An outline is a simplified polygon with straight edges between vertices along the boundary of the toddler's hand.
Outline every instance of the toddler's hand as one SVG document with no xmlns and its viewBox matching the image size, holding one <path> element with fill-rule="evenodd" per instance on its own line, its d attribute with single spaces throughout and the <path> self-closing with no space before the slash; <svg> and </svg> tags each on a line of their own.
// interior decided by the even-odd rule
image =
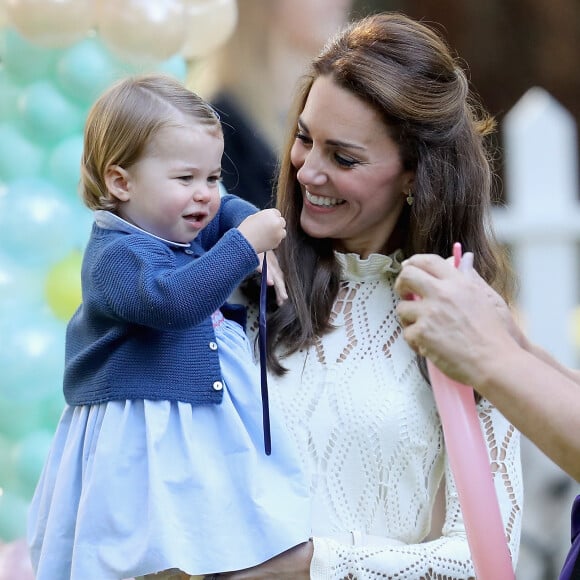
<svg viewBox="0 0 580 580">
<path fill-rule="evenodd" d="M 272 208 L 260 211 L 246 218 L 238 227 L 238 228 L 255 250 L 257 254 L 276 248 L 286 236 L 286 224 L 285 220 L 277 209 Z"/>
</svg>

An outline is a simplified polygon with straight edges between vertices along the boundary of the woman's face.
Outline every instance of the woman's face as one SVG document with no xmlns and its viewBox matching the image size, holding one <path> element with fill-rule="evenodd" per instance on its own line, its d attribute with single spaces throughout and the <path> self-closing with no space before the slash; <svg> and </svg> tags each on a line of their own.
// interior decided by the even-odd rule
<svg viewBox="0 0 580 580">
<path fill-rule="evenodd" d="M 303 201 L 300 223 L 305 232 L 312 237 L 334 239 L 336 250 L 356 253 L 365 259 L 369 254 L 384 252 L 404 205 L 407 192 L 413 181 L 413 172 L 403 170 L 399 149 L 378 114 L 354 94 L 336 85 L 330 77 L 320 77 L 315 80 L 298 121 L 297 134 L 291 152 L 291 162 L 297 170 L 297 178 L 301 185 Z"/>
</svg>

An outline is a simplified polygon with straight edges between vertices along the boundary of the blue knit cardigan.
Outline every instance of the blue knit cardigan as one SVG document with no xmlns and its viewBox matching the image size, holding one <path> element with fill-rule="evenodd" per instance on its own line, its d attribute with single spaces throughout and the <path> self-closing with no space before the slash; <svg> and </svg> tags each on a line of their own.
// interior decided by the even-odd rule
<svg viewBox="0 0 580 580">
<path fill-rule="evenodd" d="M 252 246 L 236 227 L 246 217 L 258 211 L 253 205 L 232 195 L 222 197 L 219 213 L 191 244 L 178 244 L 162 240 L 123 221 L 108 212 L 98 212 L 84 255 L 81 276 L 83 302 L 67 325 L 64 383 L 65 400 L 71 405 L 93 404 L 113 400 L 141 399 L 181 401 L 193 404 L 217 404 L 223 399 L 222 378 L 211 314 L 219 308 L 229 317 L 245 324 L 245 310 L 241 307 L 229 306 L 226 301 L 235 288 L 258 266 L 258 258 Z"/>
</svg>

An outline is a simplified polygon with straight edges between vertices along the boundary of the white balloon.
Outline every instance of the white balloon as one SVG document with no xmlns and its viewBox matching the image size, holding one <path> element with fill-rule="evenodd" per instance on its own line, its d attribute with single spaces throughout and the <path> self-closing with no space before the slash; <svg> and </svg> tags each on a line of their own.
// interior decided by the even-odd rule
<svg viewBox="0 0 580 580">
<path fill-rule="evenodd" d="M 127 60 L 138 63 L 165 60 L 180 52 L 185 40 L 186 32 L 186 13 L 184 0 L 117 0 L 96 0 L 96 19 L 99 34 L 111 50 Z"/>
<path fill-rule="evenodd" d="M 9 25 L 8 17 L 6 9 L 6 0 L 0 0 L 0 29 L 1 29 Z"/>
<path fill-rule="evenodd" d="M 0 6 L 0 21 L 5 17 L 8 23 L 13 25 L 19 33 L 31 42 L 42 46 L 54 48 L 69 46 L 82 39 L 88 33 L 92 26 L 92 0 L 4 0 Z"/>
<path fill-rule="evenodd" d="M 236 0 L 186 0 L 187 24 L 187 33 L 185 43 L 181 52 L 186 59 L 193 59 L 208 55 L 227 41 L 235 29 L 238 19 L 238 8 Z"/>
</svg>

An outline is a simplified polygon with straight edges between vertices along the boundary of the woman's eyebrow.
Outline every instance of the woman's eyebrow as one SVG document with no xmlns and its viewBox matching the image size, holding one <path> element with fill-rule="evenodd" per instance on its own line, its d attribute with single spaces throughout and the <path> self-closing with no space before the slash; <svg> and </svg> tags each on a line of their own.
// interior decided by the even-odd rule
<svg viewBox="0 0 580 580">
<path fill-rule="evenodd" d="M 329 139 L 324 142 L 328 145 L 345 148 L 361 150 L 367 150 L 363 146 L 348 142 L 334 139 Z M 298 123 L 299 128 L 309 134 L 310 134 L 308 127 L 300 117 Z"/>
</svg>

